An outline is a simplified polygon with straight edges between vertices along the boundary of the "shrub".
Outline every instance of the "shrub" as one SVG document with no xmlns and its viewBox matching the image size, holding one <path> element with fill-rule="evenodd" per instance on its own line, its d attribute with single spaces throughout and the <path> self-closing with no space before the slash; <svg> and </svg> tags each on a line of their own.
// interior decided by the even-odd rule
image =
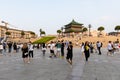
<svg viewBox="0 0 120 80">
<path fill-rule="evenodd" d="M 54 36 L 50 37 L 51 36 L 45 36 L 47 37 L 42 37 L 42 38 L 33 42 L 33 44 L 38 44 L 45 43 L 55 38 Z"/>
</svg>

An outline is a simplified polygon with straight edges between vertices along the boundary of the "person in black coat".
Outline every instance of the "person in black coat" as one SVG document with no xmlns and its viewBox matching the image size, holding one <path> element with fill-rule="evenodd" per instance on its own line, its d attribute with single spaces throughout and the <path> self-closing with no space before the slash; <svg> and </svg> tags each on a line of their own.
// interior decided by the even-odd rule
<svg viewBox="0 0 120 80">
<path fill-rule="evenodd" d="M 12 42 L 8 42 L 7 46 L 8 44 L 8 52 L 11 57 L 12 46 Z"/>
<path fill-rule="evenodd" d="M 88 61 L 88 59 L 90 56 L 89 48 L 90 49 L 89 43 L 90 42 L 86 41 L 84 46 L 84 50 L 86 61 Z"/>
<path fill-rule="evenodd" d="M 14 42 L 13 47 L 14 52 L 17 52 L 17 44 L 15 43 Z"/>
<path fill-rule="evenodd" d="M 46 48 L 46 44 L 44 43 L 43 42 L 42 47 L 43 56 L 45 56 Z"/>
<path fill-rule="evenodd" d="M 72 65 L 73 51 L 73 47 L 72 42 L 69 42 L 69 44 L 67 50 L 67 54 L 66 58 L 69 64 L 70 63 Z"/>
<path fill-rule="evenodd" d="M 62 39 L 61 44 L 61 55 L 63 59 L 64 57 L 64 50 L 65 44 Z"/>
<path fill-rule="evenodd" d="M 26 63 L 30 63 L 29 59 L 28 58 L 28 47 L 27 43 L 24 43 L 22 47 L 22 54 L 23 62 Z"/>
</svg>

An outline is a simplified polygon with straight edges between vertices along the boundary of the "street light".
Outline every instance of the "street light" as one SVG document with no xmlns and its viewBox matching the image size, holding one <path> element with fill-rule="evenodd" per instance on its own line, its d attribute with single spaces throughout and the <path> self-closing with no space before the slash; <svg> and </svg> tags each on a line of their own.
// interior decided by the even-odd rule
<svg viewBox="0 0 120 80">
<path fill-rule="evenodd" d="M 63 31 L 64 27 L 61 27 L 62 35 L 63 38 Z"/>
<path fill-rule="evenodd" d="M 90 33 L 91 25 L 91 24 L 88 25 L 89 31 L 89 36 L 91 36 L 91 31 Z"/>
</svg>

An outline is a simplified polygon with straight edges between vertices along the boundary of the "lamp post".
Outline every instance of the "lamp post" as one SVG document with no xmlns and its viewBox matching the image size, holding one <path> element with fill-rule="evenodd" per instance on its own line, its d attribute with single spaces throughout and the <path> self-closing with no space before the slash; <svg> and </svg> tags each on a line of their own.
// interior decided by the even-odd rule
<svg viewBox="0 0 120 80">
<path fill-rule="evenodd" d="M 88 25 L 89 31 L 89 36 L 91 36 L 91 31 L 90 33 L 91 25 L 91 24 Z"/>
<path fill-rule="evenodd" d="M 65 28 L 61 27 L 62 35 L 63 38 L 63 29 Z"/>
</svg>

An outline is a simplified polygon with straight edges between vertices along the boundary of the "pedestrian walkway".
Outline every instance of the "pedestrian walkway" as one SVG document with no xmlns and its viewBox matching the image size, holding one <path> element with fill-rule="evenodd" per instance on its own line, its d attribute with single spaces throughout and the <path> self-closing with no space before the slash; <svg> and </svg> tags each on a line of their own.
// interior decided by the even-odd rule
<svg viewBox="0 0 120 80">
<path fill-rule="evenodd" d="M 17 53 L 12 53 L 12 54 L 10 57 L 9 55 L 3 56 L 5 55 L 1 56 L 0 57 L 0 80 L 65 80 L 65 79 L 70 72 L 71 72 L 71 68 L 67 62 L 66 61 L 66 60 L 58 58 L 49 58 L 50 52 L 49 54 L 49 49 L 47 52 L 45 57 L 42 56 L 42 54 L 41 50 L 37 50 L 37 48 L 34 52 L 34 58 L 30 61 L 32 62 L 28 64 L 24 64 L 22 59 L 21 56 L 22 55 L 21 52 Z"/>
<path fill-rule="evenodd" d="M 41 51 L 36 49 L 34 52 L 34 57 L 31 62 L 30 64 L 24 64 L 21 57 L 21 52 L 17 53 L 13 53 L 10 57 L 9 55 L 5 56 L 0 56 L 0 80 L 120 80 L 120 53 L 118 53 L 113 56 L 107 56 L 106 54 L 107 50 L 106 49 L 102 49 L 102 55 L 95 54 L 91 54 L 90 58 L 88 62 L 85 62 L 84 58 L 80 53 L 80 49 L 78 48 L 74 48 L 73 66 L 71 67 L 67 62 L 65 59 L 57 58 L 49 58 L 49 49 L 47 52 L 45 57 L 42 56 L 42 52 Z"/>
<path fill-rule="evenodd" d="M 120 80 L 120 53 L 118 53 L 112 56 L 107 56 L 106 54 L 106 50 L 105 52 L 104 50 L 103 55 L 99 56 L 100 55 L 92 55 L 89 63 L 85 64 L 85 67 L 83 71 L 82 79 L 80 80 L 88 80 L 86 79 L 93 80 Z"/>
</svg>

